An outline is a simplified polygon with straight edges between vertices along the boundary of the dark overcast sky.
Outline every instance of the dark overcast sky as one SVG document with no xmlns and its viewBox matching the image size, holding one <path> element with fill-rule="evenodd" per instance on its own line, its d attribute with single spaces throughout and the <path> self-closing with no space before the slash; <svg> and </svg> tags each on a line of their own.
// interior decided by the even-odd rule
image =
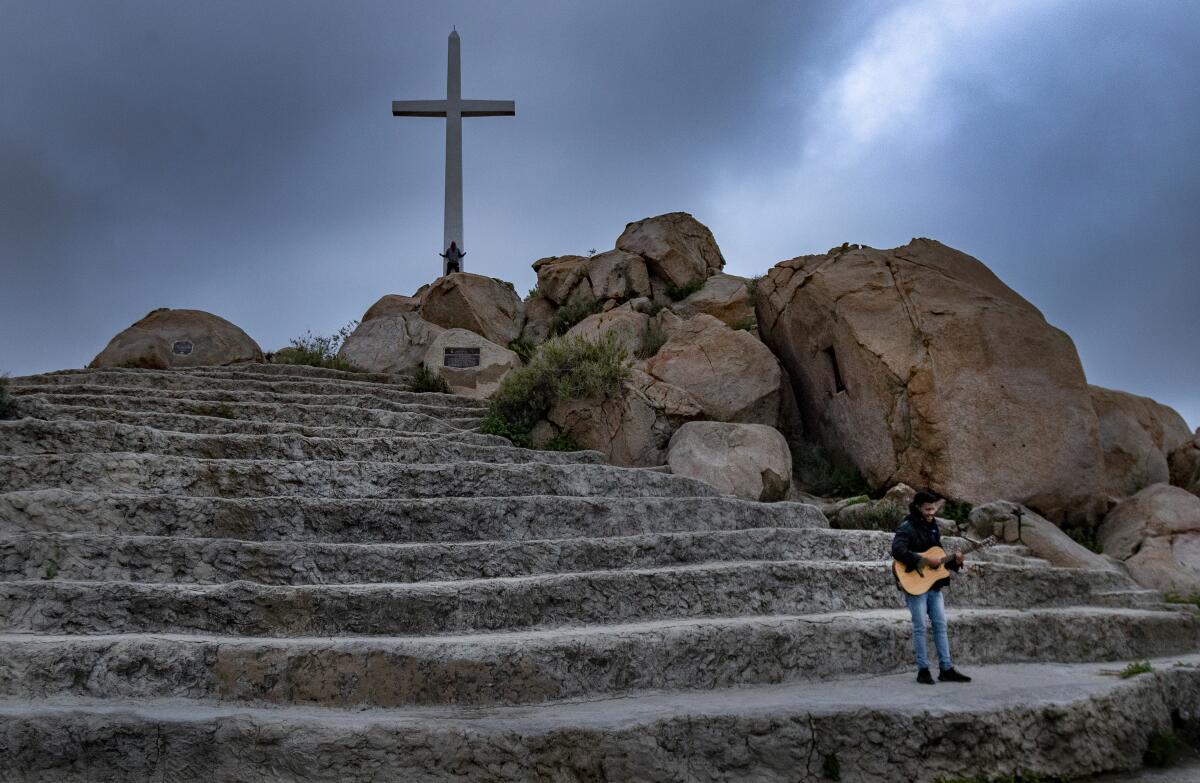
<svg viewBox="0 0 1200 783">
<path fill-rule="evenodd" d="M 903 2 L 418 2 L 0 0 L 0 371 L 18 374 L 84 365 L 115 333 L 157 306 L 201 308 L 233 320 L 270 351 L 307 330 L 331 333 L 386 293 L 410 293 L 441 269 L 443 121 L 390 117 L 390 100 L 443 97 L 447 35 L 453 23 L 462 35 L 464 97 L 516 100 L 517 117 L 469 119 L 464 124 L 465 218 L 469 270 L 512 280 L 523 293 L 535 280 L 529 264 L 541 256 L 609 249 L 627 222 L 657 213 L 688 210 L 713 229 L 734 274 L 758 275 L 780 260 L 850 241 L 888 248 L 923 235 L 977 256 L 1075 339 L 1091 382 L 1156 397 L 1200 425 L 1200 218 L 1200 1 L 1001 2 L 930 0 Z"/>
</svg>

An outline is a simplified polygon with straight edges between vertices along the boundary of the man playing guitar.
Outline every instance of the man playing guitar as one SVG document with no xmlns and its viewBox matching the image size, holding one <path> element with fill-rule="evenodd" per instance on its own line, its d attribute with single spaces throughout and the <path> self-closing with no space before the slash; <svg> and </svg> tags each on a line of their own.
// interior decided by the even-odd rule
<svg viewBox="0 0 1200 783">
<path fill-rule="evenodd" d="M 905 590 L 901 582 L 901 567 L 922 575 L 925 569 L 936 570 L 942 567 L 956 572 L 962 567 L 963 554 L 939 555 L 928 552 L 934 548 L 940 553 L 940 534 L 935 515 L 941 504 L 938 496 L 928 491 L 917 492 L 909 508 L 909 512 L 896 530 L 891 549 L 892 555 L 899 565 L 896 572 L 898 586 Z M 940 670 L 938 682 L 970 682 L 971 678 L 954 669 L 951 661 L 943 597 L 940 589 L 950 582 L 948 574 L 917 595 L 905 591 L 905 599 L 912 618 L 913 646 L 918 668 L 917 683 L 934 684 L 929 668 L 927 656 L 926 618 L 931 622 Z"/>
</svg>

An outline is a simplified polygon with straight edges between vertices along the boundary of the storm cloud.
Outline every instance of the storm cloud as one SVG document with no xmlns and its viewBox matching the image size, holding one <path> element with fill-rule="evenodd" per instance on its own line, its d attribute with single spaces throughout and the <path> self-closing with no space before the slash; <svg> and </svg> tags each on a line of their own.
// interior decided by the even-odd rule
<svg viewBox="0 0 1200 783">
<path fill-rule="evenodd" d="M 780 260 L 850 242 L 888 248 L 927 235 L 976 256 L 1074 338 L 1091 382 L 1155 397 L 1200 425 L 1200 317 L 1197 278 L 1200 189 L 1199 3 L 1183 2 L 714 2 L 120 2 L 0 0 L 0 371 L 20 374 L 84 365 L 118 331 L 157 306 L 207 309 L 238 323 L 270 351 L 307 330 L 331 333 L 385 293 L 410 293 L 441 270 L 443 121 L 390 117 L 390 100 L 443 97 L 447 33 L 456 25 L 462 39 L 464 97 L 516 100 L 518 116 L 464 121 L 465 217 L 468 269 L 513 281 L 523 293 L 535 280 L 529 264 L 541 256 L 609 249 L 627 222 L 667 211 L 688 210 L 714 230 L 733 274 L 758 275 Z"/>
</svg>

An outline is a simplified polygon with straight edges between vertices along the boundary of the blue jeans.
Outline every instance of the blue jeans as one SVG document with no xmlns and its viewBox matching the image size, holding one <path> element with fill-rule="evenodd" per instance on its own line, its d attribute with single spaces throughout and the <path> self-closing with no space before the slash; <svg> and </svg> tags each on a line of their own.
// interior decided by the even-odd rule
<svg viewBox="0 0 1200 783">
<path fill-rule="evenodd" d="M 934 641 L 939 661 L 939 665 L 942 670 L 952 668 L 943 598 L 939 590 L 931 590 L 920 596 L 905 595 L 906 603 L 911 613 L 913 630 L 913 646 L 918 668 L 928 668 L 926 625 L 926 617 L 931 622 L 934 634 Z"/>
</svg>

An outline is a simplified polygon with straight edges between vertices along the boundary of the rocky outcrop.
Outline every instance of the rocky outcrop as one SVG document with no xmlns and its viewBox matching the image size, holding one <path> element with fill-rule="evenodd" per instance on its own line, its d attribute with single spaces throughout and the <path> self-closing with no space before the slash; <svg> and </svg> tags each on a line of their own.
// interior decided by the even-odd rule
<svg viewBox="0 0 1200 783">
<path fill-rule="evenodd" d="M 596 299 L 624 301 L 634 298 L 648 296 L 651 292 L 649 276 L 646 265 L 640 256 L 621 250 L 613 250 L 586 258 L 587 275 L 592 294 Z"/>
<path fill-rule="evenodd" d="M 746 331 L 732 329 L 712 316 L 702 314 L 672 325 L 666 320 L 668 341 L 645 363 L 645 371 L 656 379 L 683 389 L 701 405 L 705 418 L 719 421 L 776 425 L 779 419 L 782 396 L 782 374 L 776 359 L 762 342 Z"/>
<path fill-rule="evenodd" d="M 537 290 L 541 297 L 556 305 L 560 306 L 577 297 L 595 298 L 588 278 L 587 257 L 574 255 L 554 256 L 540 259 L 532 265 L 538 279 Z"/>
<path fill-rule="evenodd" d="M 1127 497 L 1152 484 L 1169 482 L 1170 478 L 1168 460 L 1170 453 L 1191 439 L 1191 433 L 1182 417 L 1173 409 L 1149 398 L 1096 386 L 1089 386 L 1092 403 L 1098 417 L 1100 440 L 1103 451 L 1105 490 L 1117 498 Z"/>
<path fill-rule="evenodd" d="M 1080 568 L 1107 571 L 1118 571 L 1115 564 L 1078 543 L 1048 520 L 1022 505 L 1006 501 L 996 501 L 973 508 L 968 521 L 970 528 L 979 538 L 995 535 L 1000 542 L 1023 544 L 1036 556 L 1045 560 L 1056 566 L 1067 568 Z"/>
<path fill-rule="evenodd" d="M 389 294 L 382 297 L 368 309 L 361 319 L 362 323 L 378 318 L 400 316 L 419 312 L 422 301 L 420 296 L 406 296 Z"/>
<path fill-rule="evenodd" d="M 218 316 L 199 310 L 161 308 L 153 311 L 114 337 L 88 366 L 94 368 L 131 367 L 155 369 L 217 365 L 264 361 L 260 346 L 237 326 Z"/>
<path fill-rule="evenodd" d="M 677 286 L 686 286 L 720 271 L 724 266 L 724 259 L 711 231 L 688 213 L 676 212 L 648 218 L 629 224 L 616 242 L 617 249 L 642 256 L 652 275 Z"/>
<path fill-rule="evenodd" d="M 369 372 L 396 374 L 409 374 L 421 363 L 432 342 L 445 330 L 422 319 L 417 312 L 410 310 L 391 309 L 384 305 L 386 300 L 396 300 L 409 298 L 396 296 L 383 298 L 367 312 L 362 321 L 346 339 L 338 352 L 338 357 L 353 366 Z"/>
<path fill-rule="evenodd" d="M 494 393 L 508 373 L 521 366 L 520 358 L 513 351 L 496 344 L 473 332 L 463 329 L 449 329 L 440 332 L 429 345 L 423 357 L 424 366 L 440 374 L 446 381 L 452 393 L 476 399 L 487 399 Z M 471 366 L 448 366 L 450 353 L 456 349 L 473 349 L 478 351 L 478 363 Z"/>
<path fill-rule="evenodd" d="M 1096 497 L 1101 484 L 1099 427 L 1073 341 L 974 258 L 932 240 L 917 239 L 891 251 L 845 246 L 822 255 L 804 256 L 777 264 L 758 284 L 757 311 L 761 336 L 782 361 L 794 385 L 808 435 L 852 462 L 876 486 L 898 482 L 931 487 L 943 495 L 979 504 L 1009 498 L 1034 506 L 1057 521 L 1076 514 L 1095 518 L 1105 509 Z"/>
<path fill-rule="evenodd" d="M 708 278 L 701 289 L 672 306 L 675 313 L 686 318 L 699 314 L 706 314 L 716 318 L 733 328 L 747 329 L 752 328 L 756 320 L 756 314 L 747 285 L 749 281 L 745 278 L 721 273 L 717 273 Z"/>
<path fill-rule="evenodd" d="M 1169 458 L 1170 480 L 1173 485 L 1186 489 L 1196 495 L 1200 495 L 1200 429 L 1197 429 L 1193 437 L 1172 451 Z"/>
<path fill-rule="evenodd" d="M 770 502 L 785 499 L 790 485 L 792 461 L 787 442 L 777 430 L 763 425 L 699 421 L 684 423 L 670 439 L 667 460 L 673 473 L 701 480 L 709 484 L 725 495 L 732 495 L 750 500 Z"/>
<path fill-rule="evenodd" d="M 524 308 L 525 320 L 521 335 L 521 339 L 531 344 L 538 344 L 549 338 L 555 312 L 555 305 L 544 297 L 539 295 L 531 297 L 525 301 Z"/>
<path fill-rule="evenodd" d="M 612 310 L 589 316 L 567 331 L 567 336 L 576 336 L 592 341 L 600 341 L 607 333 L 612 333 L 617 341 L 626 349 L 627 358 L 632 361 L 642 344 L 650 319 L 647 315 L 635 311 L 626 305 Z"/>
<path fill-rule="evenodd" d="M 421 316 L 427 321 L 447 329 L 465 329 L 482 336 L 493 343 L 505 346 L 519 336 L 523 322 L 522 303 L 511 283 L 471 273 L 455 273 L 439 278 L 422 296 Z"/>
<path fill-rule="evenodd" d="M 1098 532 L 1099 540 L 1105 553 L 1123 561 L 1134 579 L 1145 587 L 1189 593 L 1200 593 L 1200 498 L 1182 489 L 1164 484 L 1157 484 L 1146 488 L 1114 508 L 1105 519 Z"/>
<path fill-rule="evenodd" d="M 634 368 L 616 397 L 601 400 L 583 399 L 554 402 L 548 416 L 557 433 L 569 434 L 581 447 L 603 452 L 612 463 L 624 466 L 651 466 L 664 464 L 671 436 L 680 425 L 701 415 L 701 405 L 684 390 L 656 379 Z"/>
</svg>

